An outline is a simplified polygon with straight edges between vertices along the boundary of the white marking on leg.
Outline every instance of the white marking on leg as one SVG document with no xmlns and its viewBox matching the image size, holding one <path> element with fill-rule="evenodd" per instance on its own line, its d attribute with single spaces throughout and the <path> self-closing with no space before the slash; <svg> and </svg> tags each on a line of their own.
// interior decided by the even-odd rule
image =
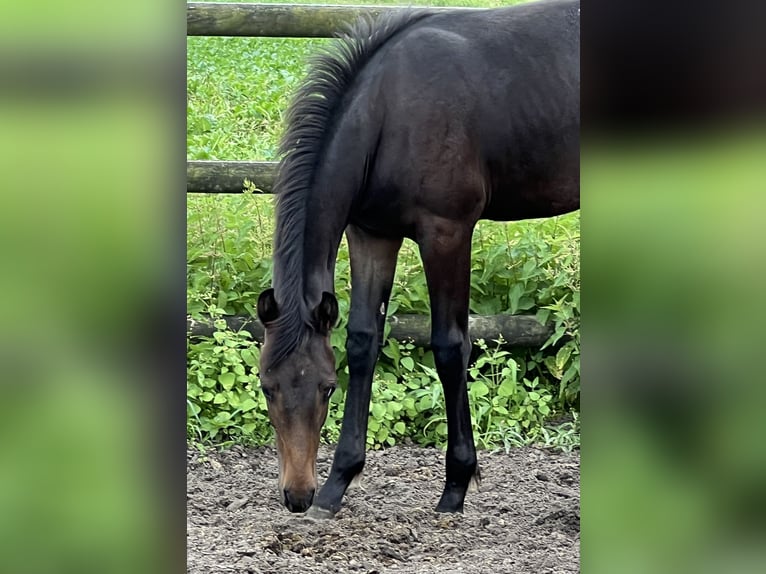
<svg viewBox="0 0 766 574">
<path fill-rule="evenodd" d="M 478 492 L 480 489 L 480 476 L 477 465 L 477 470 L 475 474 L 470 479 L 467 491 L 470 492 Z"/>
</svg>

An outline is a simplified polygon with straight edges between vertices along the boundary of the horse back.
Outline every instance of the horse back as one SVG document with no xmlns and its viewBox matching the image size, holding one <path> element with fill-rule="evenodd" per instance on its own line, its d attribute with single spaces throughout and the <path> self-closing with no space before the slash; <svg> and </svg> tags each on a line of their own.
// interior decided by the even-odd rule
<svg viewBox="0 0 766 574">
<path fill-rule="evenodd" d="M 347 119 L 356 145 L 367 141 L 364 183 L 351 220 L 369 229 L 411 236 L 420 216 L 431 213 L 441 217 L 510 220 L 557 215 L 579 208 L 579 2 L 566 0 L 533 3 L 500 9 L 434 14 L 420 20 L 390 40 L 363 70 L 347 103 Z"/>
</svg>

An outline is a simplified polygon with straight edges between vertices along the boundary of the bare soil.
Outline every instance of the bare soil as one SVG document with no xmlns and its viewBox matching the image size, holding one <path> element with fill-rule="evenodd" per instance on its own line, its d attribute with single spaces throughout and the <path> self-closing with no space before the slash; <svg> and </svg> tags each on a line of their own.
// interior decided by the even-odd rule
<svg viewBox="0 0 766 574">
<path fill-rule="evenodd" d="M 442 490 L 445 454 L 440 450 L 400 446 L 369 453 L 361 485 L 348 489 L 343 507 L 333 520 L 318 521 L 289 513 L 279 502 L 277 490 L 277 461 L 275 448 L 235 448 L 222 452 L 188 451 L 187 480 L 187 571 L 194 574 L 231 573 L 297 574 L 304 573 L 384 574 L 389 573 L 452 573 L 456 572 L 545 574 L 579 572 L 580 513 L 579 492 L 579 452 L 565 453 L 529 448 L 516 449 L 508 453 L 479 451 L 482 482 L 479 492 L 468 492 L 464 514 L 439 514 L 433 511 Z M 332 447 L 321 446 L 317 463 L 321 486 L 332 461 Z"/>
</svg>

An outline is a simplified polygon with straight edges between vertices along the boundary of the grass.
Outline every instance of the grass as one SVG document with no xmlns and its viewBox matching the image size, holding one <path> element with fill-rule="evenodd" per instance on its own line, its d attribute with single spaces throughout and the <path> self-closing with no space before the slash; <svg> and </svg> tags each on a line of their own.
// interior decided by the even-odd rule
<svg viewBox="0 0 766 574">
<path fill-rule="evenodd" d="M 305 73 L 305 60 L 318 47 L 333 41 L 328 39 L 188 37 L 187 42 L 188 125 L 187 130 L 187 159 L 250 160 L 276 160 L 276 143 L 282 128 L 282 115 L 287 106 L 291 93 Z M 494 7 L 519 3 L 514 1 L 480 0 L 444 0 L 438 1 L 417 0 L 405 3 L 388 0 L 367 1 L 363 0 L 333 0 L 334 4 L 465 6 Z M 298 0 L 294 3 L 312 4 L 311 0 Z"/>
</svg>

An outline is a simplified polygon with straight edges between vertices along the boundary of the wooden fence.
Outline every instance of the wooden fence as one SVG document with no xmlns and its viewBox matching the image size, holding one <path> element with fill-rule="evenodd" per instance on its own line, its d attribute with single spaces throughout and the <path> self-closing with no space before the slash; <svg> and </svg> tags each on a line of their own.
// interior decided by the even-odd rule
<svg viewBox="0 0 766 574">
<path fill-rule="evenodd" d="M 363 15 L 374 16 L 406 8 L 400 7 L 359 6 L 195 2 L 187 4 L 187 36 L 299 37 L 331 37 L 345 26 Z M 187 161 L 187 193 L 242 193 L 245 179 L 251 181 L 259 193 L 271 193 L 277 162 L 211 161 Z M 552 332 L 552 326 L 539 323 L 532 315 L 505 315 L 481 316 L 471 315 L 469 327 L 472 341 L 479 339 L 495 340 L 500 334 L 509 346 L 534 347 L 542 345 Z M 418 346 L 428 347 L 430 333 L 429 318 L 421 315 L 401 315 L 388 318 L 391 325 L 390 336 L 400 340 L 411 340 Z M 263 328 L 256 319 L 248 317 L 226 317 L 229 328 L 248 330 L 258 340 L 262 340 Z M 192 337 L 209 335 L 215 330 L 211 321 L 199 321 L 187 316 L 187 332 Z M 443 8 L 429 7 L 431 11 L 474 10 L 471 8 Z"/>
<path fill-rule="evenodd" d="M 346 25 L 352 23 L 362 15 L 374 17 L 387 13 L 399 11 L 408 8 L 391 6 L 315 5 L 297 4 L 220 3 L 191 2 L 187 4 L 187 36 L 234 36 L 257 37 L 332 37 Z M 470 11 L 476 8 L 428 7 L 429 11 Z"/>
</svg>

